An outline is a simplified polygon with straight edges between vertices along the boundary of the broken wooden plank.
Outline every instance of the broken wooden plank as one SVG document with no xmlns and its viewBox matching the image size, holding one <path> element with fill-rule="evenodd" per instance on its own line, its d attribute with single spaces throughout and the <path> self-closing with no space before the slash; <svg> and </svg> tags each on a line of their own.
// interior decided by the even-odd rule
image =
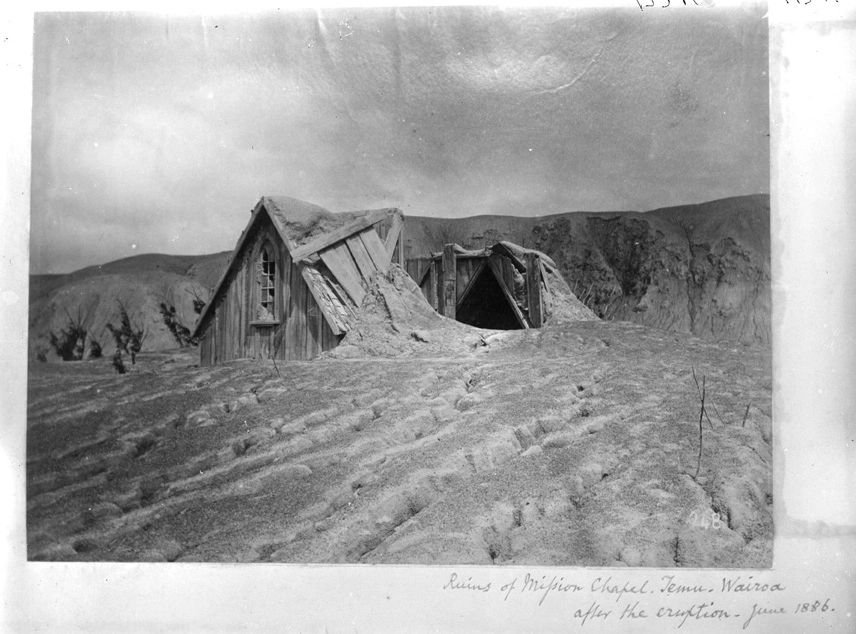
<svg viewBox="0 0 856 634">
<path fill-rule="evenodd" d="M 318 305 L 323 307 L 322 312 L 332 332 L 336 335 L 340 335 L 347 332 L 347 326 L 337 314 L 330 314 L 332 311 L 328 303 L 332 304 L 332 301 L 324 297 L 324 291 L 318 285 L 323 284 L 323 278 L 314 268 L 310 268 L 302 265 L 297 265 L 305 282 L 310 292 Z"/>
<path fill-rule="evenodd" d="M 390 260 L 392 259 L 401 233 L 403 222 L 401 215 L 397 213 L 393 217 L 391 225 L 384 242 L 384 246 Z"/>
<path fill-rule="evenodd" d="M 426 271 L 428 278 L 427 287 L 428 293 L 427 298 L 432 307 L 436 311 L 440 310 L 437 297 L 437 268 L 440 265 L 431 258 L 428 261 L 428 267 Z"/>
<path fill-rule="evenodd" d="M 373 228 L 360 232 L 359 236 L 362 241 L 375 265 L 380 272 L 384 272 L 388 271 L 390 259 L 380 238 Z"/>
<path fill-rule="evenodd" d="M 541 267 L 539 255 L 531 251 L 525 254 L 526 266 L 526 283 L 528 299 L 528 306 L 529 318 L 532 326 L 538 328 L 543 325 L 542 294 L 541 293 Z"/>
<path fill-rule="evenodd" d="M 543 282 L 542 297 L 542 306 L 553 306 L 552 301 L 553 302 L 547 268 L 549 265 L 545 264 L 544 258 L 539 258 L 539 263 Z"/>
<path fill-rule="evenodd" d="M 328 247 L 347 238 L 354 234 L 363 230 L 378 222 L 377 215 L 370 213 L 363 217 L 355 220 L 339 228 L 324 234 L 293 250 L 291 254 L 294 260 L 299 260 Z"/>
<path fill-rule="evenodd" d="M 361 239 L 357 236 L 351 236 L 345 241 L 364 279 L 368 282 L 373 278 L 377 270 L 377 268 L 372 260 Z"/>
<path fill-rule="evenodd" d="M 455 320 L 456 312 L 457 274 L 457 258 L 454 244 L 447 244 L 444 248 L 442 260 L 442 299 L 443 315 Z"/>
<path fill-rule="evenodd" d="M 360 277 L 346 244 L 339 244 L 320 253 L 321 259 L 358 307 L 365 296 Z"/>
<path fill-rule="evenodd" d="M 398 262 L 399 266 L 404 266 L 405 258 L 405 247 L 403 219 L 402 222 L 402 227 L 399 232 L 398 241 Z"/>
</svg>

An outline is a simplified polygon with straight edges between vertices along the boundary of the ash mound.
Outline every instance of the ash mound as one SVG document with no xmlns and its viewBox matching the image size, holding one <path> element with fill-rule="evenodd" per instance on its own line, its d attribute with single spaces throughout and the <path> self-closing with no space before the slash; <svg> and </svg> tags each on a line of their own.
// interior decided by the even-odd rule
<svg viewBox="0 0 856 634">
<path fill-rule="evenodd" d="M 478 328 L 444 317 L 435 312 L 411 277 L 398 264 L 393 264 L 386 274 L 378 274 L 369 288 L 365 299 L 358 309 L 350 331 L 337 348 L 323 355 L 330 358 L 342 358 L 368 356 L 383 357 L 444 356 L 457 356 L 471 353 L 507 331 Z M 550 259 L 545 257 L 544 268 L 547 278 L 547 291 L 544 296 L 544 306 L 549 325 L 556 326 L 582 321 L 599 321 L 596 315 L 576 298 Z"/>
<path fill-rule="evenodd" d="M 540 258 L 545 276 L 543 288 L 543 301 L 544 321 L 546 325 L 558 325 L 581 321 L 599 321 L 598 316 L 577 298 L 564 278 L 556 264 L 546 253 L 532 249 L 528 249 L 507 241 L 496 244 L 492 249 L 501 253 L 505 253 L 513 259 L 522 267 L 525 260 L 525 254 L 530 252 L 537 254 Z M 522 274 L 515 269 L 513 273 L 515 277 L 515 297 L 522 306 L 528 303 L 526 296 L 525 285 Z"/>
<path fill-rule="evenodd" d="M 483 338 L 495 331 L 473 328 L 437 314 L 426 300 L 419 288 L 407 273 L 398 264 L 393 264 L 386 274 L 377 275 L 357 312 L 350 331 L 337 348 L 321 356 L 340 358 L 367 356 L 378 356 L 382 357 L 427 355 L 436 356 L 463 354 L 470 352 L 479 345 Z"/>
</svg>

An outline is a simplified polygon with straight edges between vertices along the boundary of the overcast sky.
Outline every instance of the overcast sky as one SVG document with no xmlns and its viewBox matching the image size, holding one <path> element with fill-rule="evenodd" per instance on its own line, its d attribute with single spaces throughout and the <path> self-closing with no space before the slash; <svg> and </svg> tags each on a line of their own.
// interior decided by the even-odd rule
<svg viewBox="0 0 856 634">
<path fill-rule="evenodd" d="M 202 254 L 231 249 L 258 199 L 264 195 L 290 195 L 337 211 L 396 206 L 406 214 L 451 217 L 480 214 L 541 215 L 571 211 L 643 210 L 769 191 L 769 130 L 766 22 L 763 7 L 641 13 L 635 3 L 626 8 L 593 11 L 467 8 L 355 9 L 196 17 L 117 13 L 40 14 L 35 17 L 31 273 L 60 273 L 140 253 Z"/>
</svg>

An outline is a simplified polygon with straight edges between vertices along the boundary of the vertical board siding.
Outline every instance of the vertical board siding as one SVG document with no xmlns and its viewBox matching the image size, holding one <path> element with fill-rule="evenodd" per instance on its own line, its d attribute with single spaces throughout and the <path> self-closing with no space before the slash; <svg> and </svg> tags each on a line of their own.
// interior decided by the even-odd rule
<svg viewBox="0 0 856 634">
<path fill-rule="evenodd" d="M 421 266 L 421 259 L 411 259 L 406 262 L 405 269 L 409 276 L 417 282 L 417 283 L 421 281 L 419 274 Z"/>
<path fill-rule="evenodd" d="M 278 360 L 285 360 L 287 341 L 286 333 L 288 318 L 288 310 L 291 299 L 291 279 L 293 264 L 289 253 L 282 241 L 276 240 L 279 253 L 279 263 L 278 279 L 277 315 L 280 323 L 271 331 L 271 357 Z"/>
<path fill-rule="evenodd" d="M 457 260 L 456 283 L 456 302 L 460 302 L 462 296 L 466 288 L 469 286 L 470 282 L 482 263 L 484 258 L 460 258 Z"/>
<path fill-rule="evenodd" d="M 433 275 L 435 279 L 435 293 L 437 304 L 437 310 L 442 316 L 445 310 L 443 296 L 443 266 L 442 259 L 437 259 L 434 264 L 434 270 Z"/>
<path fill-rule="evenodd" d="M 321 346 L 320 340 L 321 336 L 320 330 L 322 321 L 320 311 L 313 299 L 308 292 L 309 300 L 307 303 L 307 337 L 306 358 L 311 358 L 315 350 L 320 350 Z"/>
<path fill-rule="evenodd" d="M 286 358 L 290 360 L 298 360 L 304 358 L 306 322 L 305 314 L 306 298 L 308 290 L 296 265 L 289 268 L 291 289 L 288 313 L 288 322 L 286 326 Z"/>
<path fill-rule="evenodd" d="M 208 366 L 212 364 L 212 357 L 211 348 L 213 336 L 210 326 L 205 328 L 202 335 L 199 346 L 200 348 L 200 366 Z"/>
<path fill-rule="evenodd" d="M 486 259 L 484 257 L 471 260 L 472 266 L 468 276 L 468 279 L 464 287 L 458 286 L 457 301 L 459 306 L 469 292 L 470 289 L 476 281 L 479 276 L 483 274 L 483 269 L 486 265 Z"/>
<path fill-rule="evenodd" d="M 297 309 L 295 305 L 297 300 L 298 292 L 296 279 L 297 273 L 295 266 L 290 266 L 288 272 L 290 293 L 287 304 L 284 309 L 285 321 L 285 331 L 283 357 L 288 360 L 294 359 L 294 344 L 295 338 L 296 316 Z"/>
</svg>

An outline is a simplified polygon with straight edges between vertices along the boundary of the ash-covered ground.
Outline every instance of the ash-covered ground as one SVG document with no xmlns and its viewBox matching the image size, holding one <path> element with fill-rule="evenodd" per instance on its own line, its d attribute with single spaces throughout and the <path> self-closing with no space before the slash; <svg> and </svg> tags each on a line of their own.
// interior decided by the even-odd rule
<svg viewBox="0 0 856 634">
<path fill-rule="evenodd" d="M 129 561 L 352 562 L 399 564 L 519 564 L 621 566 L 766 567 L 772 564 L 771 354 L 769 346 L 707 341 L 688 335 L 617 322 L 576 322 L 538 330 L 491 332 L 431 318 L 415 329 L 389 328 L 365 315 L 361 332 L 331 354 L 309 362 L 242 361 L 201 369 L 194 349 L 141 354 L 129 374 L 116 375 L 108 360 L 30 364 L 27 447 L 27 527 L 30 560 Z M 692 371 L 704 386 L 708 418 L 703 419 L 701 460 L 698 464 L 700 399 Z"/>
</svg>

